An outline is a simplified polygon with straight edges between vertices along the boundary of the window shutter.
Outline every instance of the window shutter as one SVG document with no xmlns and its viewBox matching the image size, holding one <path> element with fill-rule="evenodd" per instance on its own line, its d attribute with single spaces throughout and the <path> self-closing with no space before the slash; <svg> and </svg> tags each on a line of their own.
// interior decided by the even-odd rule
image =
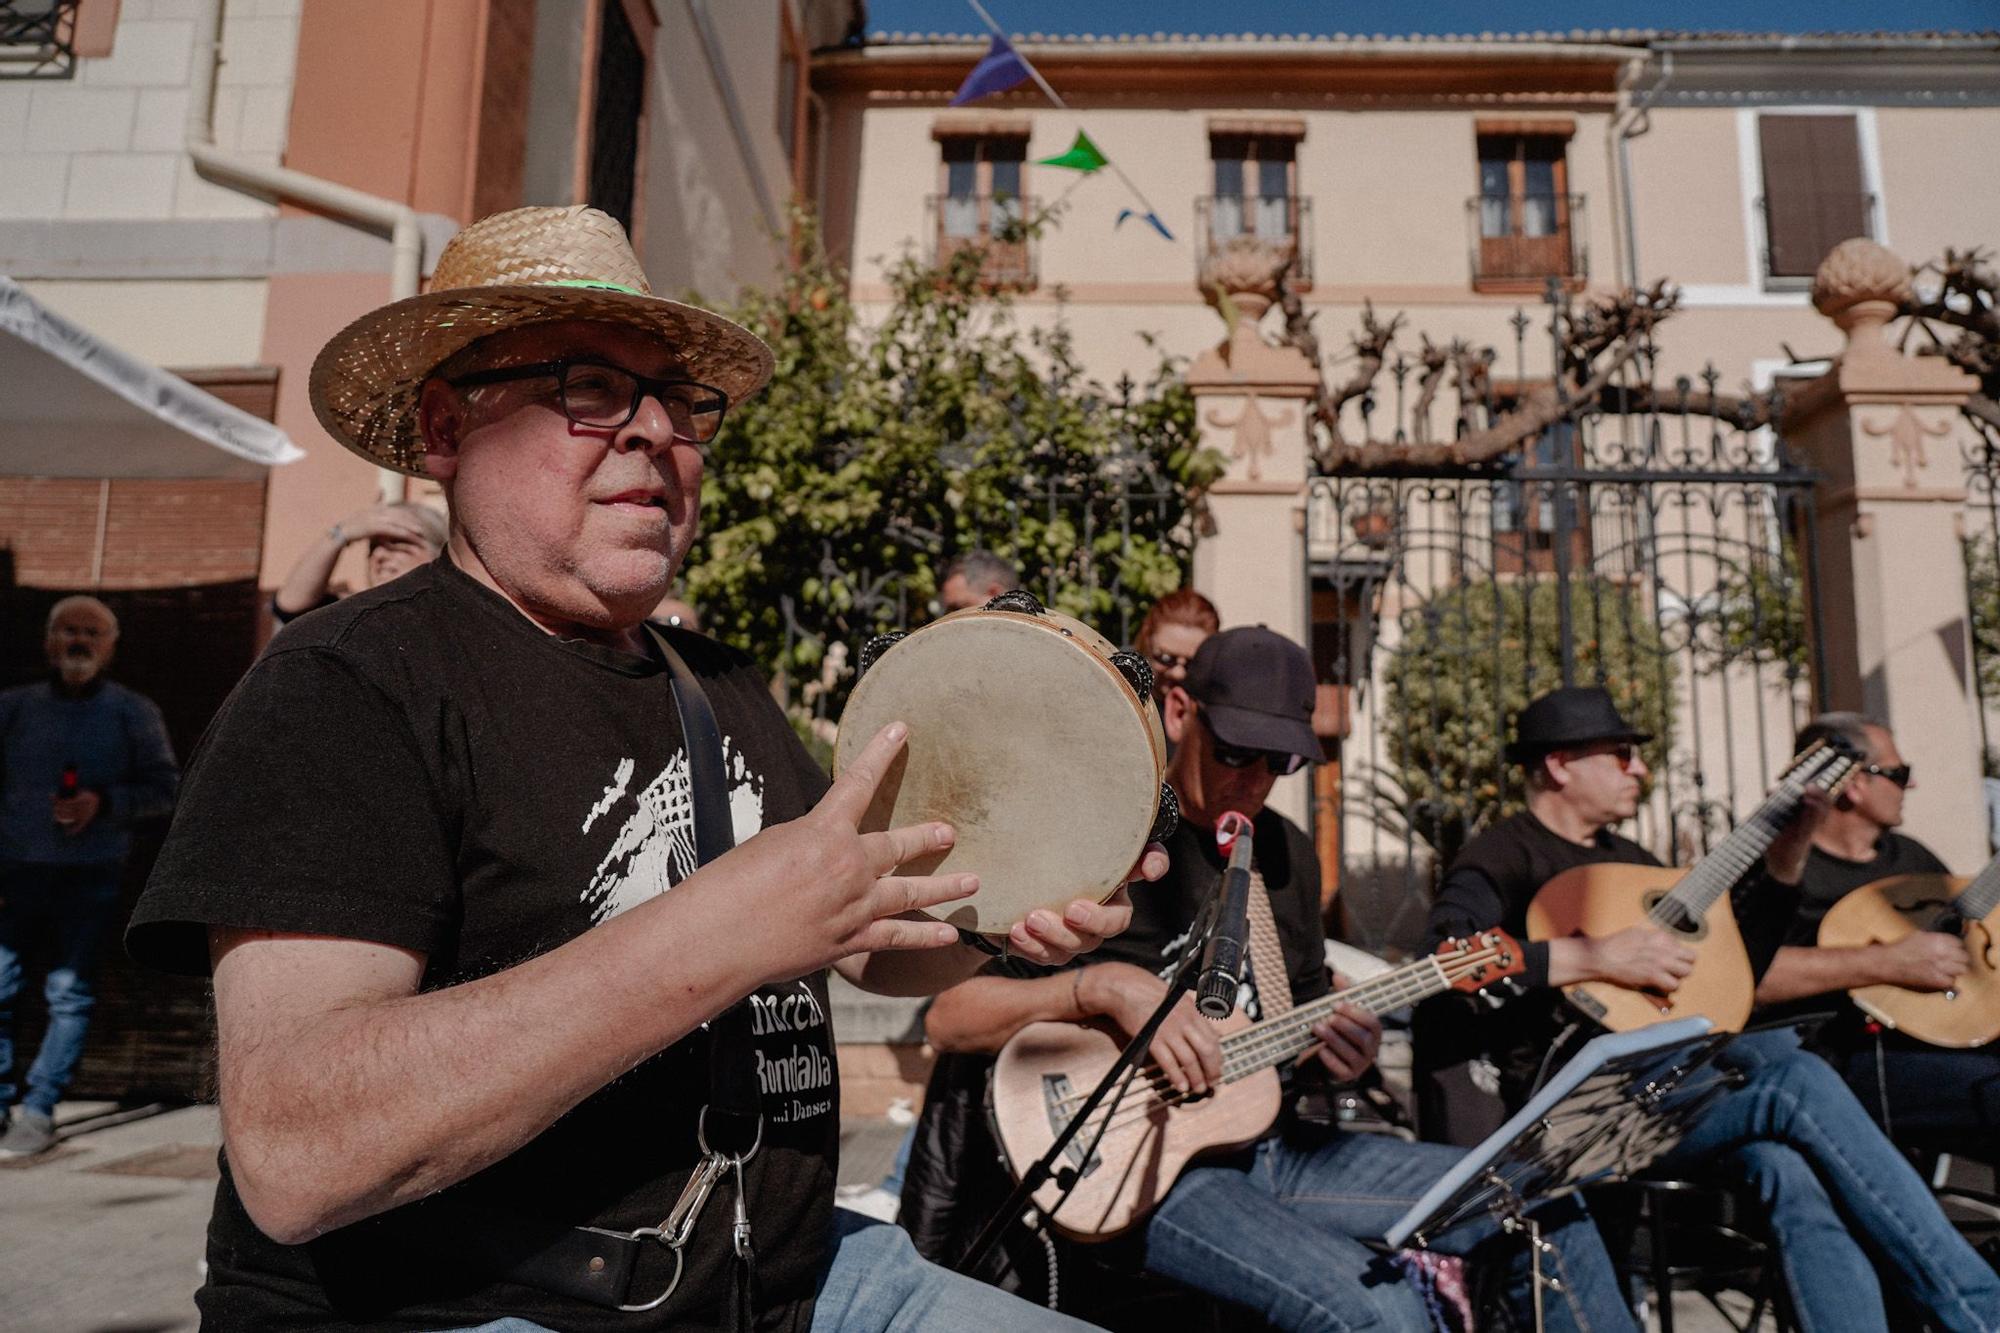
<svg viewBox="0 0 2000 1333">
<path fill-rule="evenodd" d="M 1867 202 L 1863 195 L 1857 127 L 1852 116 L 1764 114 L 1759 118 L 1768 250 L 1768 272 L 1775 277 L 1811 277 L 1829 250 L 1846 238 L 1867 234 Z"/>
</svg>

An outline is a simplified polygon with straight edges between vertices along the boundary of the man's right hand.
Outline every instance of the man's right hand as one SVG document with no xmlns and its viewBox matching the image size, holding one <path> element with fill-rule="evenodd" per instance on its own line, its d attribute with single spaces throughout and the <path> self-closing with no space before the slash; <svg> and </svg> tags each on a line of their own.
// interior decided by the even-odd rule
<svg viewBox="0 0 2000 1333">
<path fill-rule="evenodd" d="M 955 835 L 948 824 L 930 823 L 863 834 L 858 829 L 882 780 L 903 746 L 908 728 L 894 722 L 877 733 L 809 814 L 762 832 L 715 862 L 742 876 L 742 909 L 746 944 L 763 955 L 763 980 L 782 981 L 816 971 L 846 956 L 880 950 L 935 948 L 958 943 L 955 927 L 928 919 L 905 919 L 907 914 L 966 898 L 977 890 L 976 875 L 896 875 L 898 865 L 949 849 Z"/>
<path fill-rule="evenodd" d="M 1640 990 L 1671 994 L 1692 971 L 1697 957 L 1695 950 L 1656 925 L 1640 924 L 1588 942 L 1588 966 L 1593 978 Z"/>
<path fill-rule="evenodd" d="M 1893 943 L 1878 946 L 1882 981 L 1916 991 L 1939 992 L 1955 989 L 1958 981 L 1970 969 L 1970 955 L 1961 939 L 1955 935 L 1929 931 L 1916 931 Z"/>
<path fill-rule="evenodd" d="M 1149 1049 L 1150 1056 L 1176 1091 L 1202 1093 L 1221 1083 L 1222 1053 L 1216 1023 L 1197 1014 L 1191 994 L 1183 994 L 1155 1035 Z M 1167 993 L 1167 982 L 1135 965 L 1114 962 L 1088 965 L 1077 979 L 1077 999 L 1083 1012 L 1108 1017 L 1128 1039 L 1143 1027 Z"/>
</svg>

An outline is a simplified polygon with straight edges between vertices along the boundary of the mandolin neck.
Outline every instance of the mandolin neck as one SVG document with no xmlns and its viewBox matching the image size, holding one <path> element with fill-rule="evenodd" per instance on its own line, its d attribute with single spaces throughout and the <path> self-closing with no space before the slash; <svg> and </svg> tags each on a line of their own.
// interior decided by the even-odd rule
<svg viewBox="0 0 2000 1333">
<path fill-rule="evenodd" d="M 1672 889 L 1648 913 L 1654 924 L 1669 928 L 1702 920 L 1714 903 L 1731 890 L 1760 860 L 1798 810 L 1809 787 L 1836 791 L 1853 768 L 1852 760 L 1836 755 L 1823 755 L 1812 767 L 1798 766 L 1784 776 L 1763 802 L 1717 846 L 1697 861 Z"/>
<path fill-rule="evenodd" d="M 1432 955 L 1345 989 L 1306 1003 L 1222 1040 L 1225 1083 L 1292 1061 L 1317 1043 L 1310 1029 L 1329 1018 L 1337 1005 L 1348 1004 L 1372 1015 L 1393 1011 L 1454 988 L 1460 979 L 1494 963 L 1504 951 L 1498 946 L 1490 945 L 1454 954 Z"/>
<path fill-rule="evenodd" d="M 2000 907 L 2000 856 L 1986 865 L 1958 896 L 1953 907 L 1961 919 L 1968 921 L 1980 921 L 1992 913 L 1996 907 Z"/>
</svg>

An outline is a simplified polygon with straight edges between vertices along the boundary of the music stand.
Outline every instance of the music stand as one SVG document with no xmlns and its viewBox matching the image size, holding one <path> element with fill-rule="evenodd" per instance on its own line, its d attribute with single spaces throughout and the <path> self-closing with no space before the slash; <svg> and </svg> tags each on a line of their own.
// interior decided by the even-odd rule
<svg viewBox="0 0 2000 1333">
<path fill-rule="evenodd" d="M 1694 1119 L 1735 1082 L 1710 1061 L 1735 1035 L 1711 1033 L 1707 1019 L 1687 1018 L 1592 1039 L 1519 1111 L 1436 1182 L 1384 1236 L 1389 1248 L 1425 1247 L 1439 1235 L 1466 1222 L 1495 1216 L 1504 1231 L 1524 1235 L 1529 1247 L 1535 1328 L 1543 1328 L 1543 1241 L 1531 1208 L 1591 1185 L 1634 1177 L 1675 1146 Z"/>
</svg>

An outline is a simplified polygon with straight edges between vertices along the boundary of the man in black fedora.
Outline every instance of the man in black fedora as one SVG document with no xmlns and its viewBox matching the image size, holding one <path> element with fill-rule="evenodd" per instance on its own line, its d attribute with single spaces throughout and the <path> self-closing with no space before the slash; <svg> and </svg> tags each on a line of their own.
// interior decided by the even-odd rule
<svg viewBox="0 0 2000 1333">
<path fill-rule="evenodd" d="M 2000 1328 L 2000 1280 L 1947 1222 L 1925 1185 L 1827 1065 L 1803 1050 L 1791 1028 L 1739 1037 L 1720 1058 L 1738 1085 L 1711 1104 L 1660 1167 L 1675 1174 L 1712 1170 L 1745 1181 L 1766 1207 L 1799 1325 L 1805 1329 L 1887 1330 L 1881 1284 L 1892 1285 L 1939 1330 Z M 1660 864 L 1655 856 L 1611 828 L 1637 813 L 1648 771 L 1639 749 L 1651 737 L 1622 718 L 1607 690 L 1570 686 L 1538 697 L 1522 710 L 1505 757 L 1525 770 L 1526 809 L 1487 828 L 1453 859 L 1429 917 L 1434 940 L 1497 926 L 1525 935 L 1527 907 L 1543 885 L 1565 870 L 1592 863 Z M 1658 927 L 1642 924 L 1602 938 L 1573 937 L 1526 945 L 1522 993 L 1480 1024 L 1483 1042 L 1501 1070 L 1502 1097 L 1515 1106 L 1574 1048 L 1571 1038 L 1593 1036 L 1587 1019 L 1561 1002 L 1560 986 L 1596 980 L 1672 993 L 1693 968 L 1694 949 Z M 1754 971 L 1761 976 L 1783 940 L 1814 831 L 1827 815 L 1827 802 L 1812 798 L 1731 896 Z"/>
</svg>

